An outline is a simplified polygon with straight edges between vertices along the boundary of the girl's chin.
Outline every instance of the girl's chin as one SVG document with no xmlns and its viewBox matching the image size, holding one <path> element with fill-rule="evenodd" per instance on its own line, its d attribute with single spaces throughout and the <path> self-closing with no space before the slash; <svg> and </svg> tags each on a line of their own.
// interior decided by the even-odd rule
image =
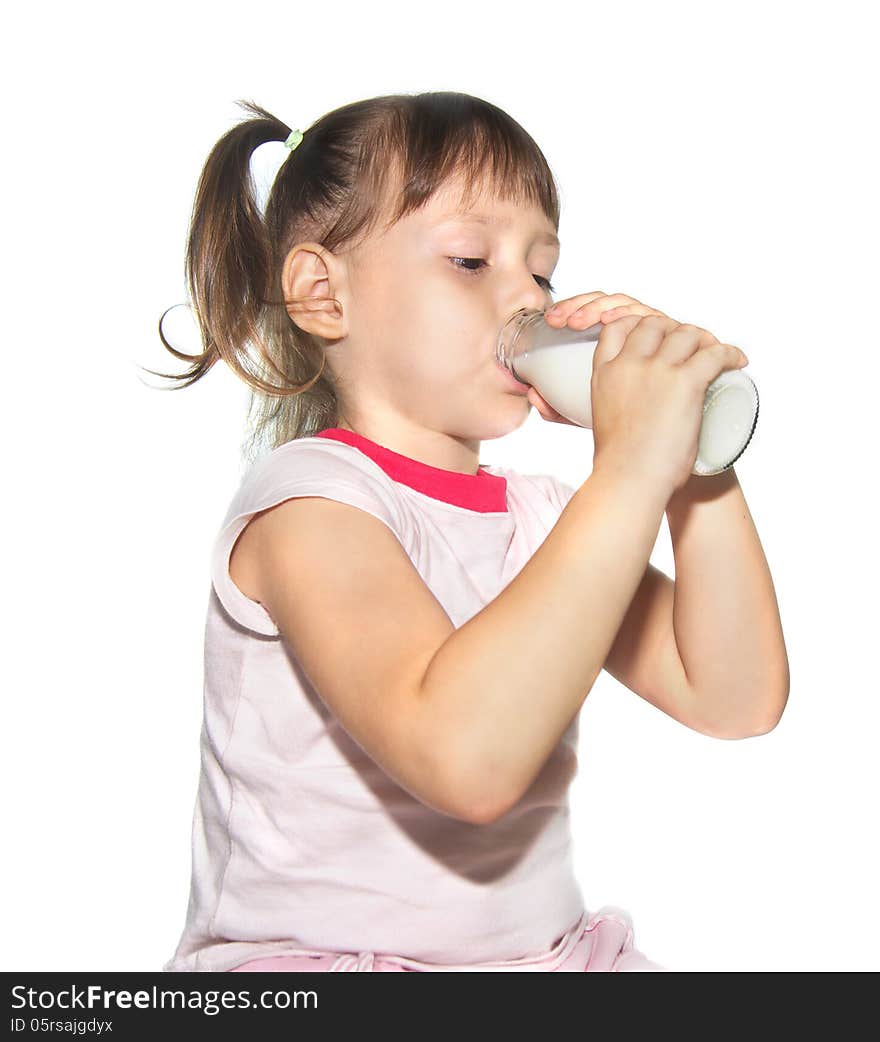
<svg viewBox="0 0 880 1042">
<path fill-rule="evenodd" d="M 521 428 L 527 420 L 532 410 L 532 404 L 521 396 L 510 395 L 506 398 L 508 403 L 506 408 L 491 411 L 487 409 L 482 426 L 482 433 L 477 440 L 490 440 L 500 438 Z"/>
</svg>

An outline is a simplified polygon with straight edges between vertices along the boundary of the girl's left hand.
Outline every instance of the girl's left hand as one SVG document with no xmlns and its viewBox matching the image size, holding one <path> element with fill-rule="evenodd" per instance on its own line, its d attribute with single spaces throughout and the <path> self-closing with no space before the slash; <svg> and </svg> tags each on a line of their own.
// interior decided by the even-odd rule
<svg viewBox="0 0 880 1042">
<path fill-rule="evenodd" d="M 632 315 L 656 315 L 667 317 L 662 311 L 652 308 L 625 294 L 606 294 L 602 291 L 595 291 L 558 301 L 544 312 L 544 318 L 548 325 L 554 328 L 562 328 L 566 325 L 581 330 L 600 322 L 607 323 L 619 318 Z M 528 401 L 537 409 L 542 418 L 548 421 L 575 425 L 552 408 L 534 387 L 530 386 L 527 396 Z"/>
</svg>

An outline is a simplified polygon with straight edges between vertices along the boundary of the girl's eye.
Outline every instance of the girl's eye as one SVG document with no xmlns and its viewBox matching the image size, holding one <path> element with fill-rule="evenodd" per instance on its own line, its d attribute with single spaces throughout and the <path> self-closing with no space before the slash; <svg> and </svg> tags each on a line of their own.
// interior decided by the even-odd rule
<svg viewBox="0 0 880 1042">
<path fill-rule="evenodd" d="M 464 265 L 471 263 L 485 266 L 485 261 L 479 258 L 467 258 L 451 257 L 450 260 L 454 263 L 458 261 L 463 263 L 454 265 L 460 268 L 460 270 L 468 272 L 472 274 L 478 274 L 480 269 L 476 268 L 469 268 Z M 539 275 L 532 276 L 549 292 L 555 292 L 555 289 L 547 278 Z"/>
</svg>

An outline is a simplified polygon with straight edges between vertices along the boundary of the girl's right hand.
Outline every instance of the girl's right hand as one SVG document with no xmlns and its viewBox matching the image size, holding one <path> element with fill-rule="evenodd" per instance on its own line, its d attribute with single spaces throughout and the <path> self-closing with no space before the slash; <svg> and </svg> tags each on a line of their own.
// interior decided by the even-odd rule
<svg viewBox="0 0 880 1042">
<path fill-rule="evenodd" d="M 594 354 L 591 387 L 594 446 L 594 466 L 609 467 L 659 485 L 668 498 L 688 481 L 696 460 L 706 389 L 723 371 L 743 368 L 749 361 L 736 346 L 721 343 L 710 332 L 692 324 L 681 324 L 665 315 L 652 314 L 646 316 L 630 315 L 609 321 L 600 334 Z"/>
</svg>

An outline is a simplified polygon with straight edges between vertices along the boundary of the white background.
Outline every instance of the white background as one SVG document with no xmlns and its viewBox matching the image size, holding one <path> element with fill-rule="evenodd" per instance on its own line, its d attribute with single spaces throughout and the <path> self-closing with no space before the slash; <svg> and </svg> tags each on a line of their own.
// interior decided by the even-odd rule
<svg viewBox="0 0 880 1042">
<path fill-rule="evenodd" d="M 781 724 L 766 736 L 730 743 L 688 731 L 603 673 L 581 711 L 581 764 L 572 795 L 578 874 L 588 907 L 622 905 L 634 918 L 636 947 L 673 970 L 878 970 L 877 685 L 877 262 L 876 61 L 867 3 L 633 3 L 560 5 L 449 2 L 421 16 L 411 3 L 304 5 L 156 2 L 144 7 L 45 4 L 9 15 L 3 70 L 5 407 L 4 610 L 4 970 L 157 970 L 172 954 L 183 924 L 189 885 L 189 836 L 197 776 L 209 548 L 239 480 L 246 390 L 220 366 L 191 390 L 153 391 L 137 367 L 179 370 L 155 334 L 161 310 L 184 298 L 183 252 L 196 178 L 212 144 L 241 114 L 234 101 L 250 97 L 296 128 L 349 101 L 386 93 L 457 89 L 500 104 L 536 138 L 558 179 L 563 207 L 556 297 L 594 290 L 626 293 L 744 348 L 762 400 L 758 431 L 736 468 L 775 579 L 791 667 L 791 698 Z M 483 447 L 482 460 L 582 483 L 593 461 L 591 432 L 544 422 L 534 410 L 520 431 Z M 675 574 L 665 520 L 651 561 Z"/>
</svg>

